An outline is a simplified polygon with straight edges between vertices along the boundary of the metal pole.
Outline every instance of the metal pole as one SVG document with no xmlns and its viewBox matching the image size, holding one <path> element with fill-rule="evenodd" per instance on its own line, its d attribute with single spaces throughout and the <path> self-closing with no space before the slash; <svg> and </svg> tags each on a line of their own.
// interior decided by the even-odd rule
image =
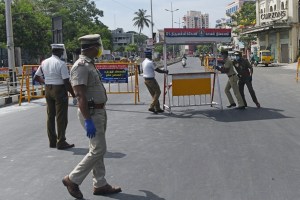
<svg viewBox="0 0 300 200">
<path fill-rule="evenodd" d="M 150 0 L 151 6 L 151 32 L 152 44 L 154 40 L 153 35 L 153 15 L 152 4 L 152 0 Z M 153 51 L 154 48 L 152 48 L 151 52 L 152 50 L 152 60 L 154 58 Z M 153 43 L 152 45 L 154 45 Z"/>
<path fill-rule="evenodd" d="M 16 82 L 15 77 L 15 62 L 14 49 L 13 30 L 12 26 L 11 7 L 11 0 L 7 0 L 5 1 L 6 17 L 6 23 L 7 41 L 8 59 L 8 61 L 9 73 L 11 77 L 12 75 L 11 79 L 13 82 L 11 91 L 14 92 L 16 92 L 15 85 Z"/>
</svg>

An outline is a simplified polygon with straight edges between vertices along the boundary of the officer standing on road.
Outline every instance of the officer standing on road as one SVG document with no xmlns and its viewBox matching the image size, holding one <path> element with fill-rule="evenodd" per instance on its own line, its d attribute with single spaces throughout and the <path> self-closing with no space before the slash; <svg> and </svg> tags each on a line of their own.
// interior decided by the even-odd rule
<svg viewBox="0 0 300 200">
<path fill-rule="evenodd" d="M 243 100 L 245 107 L 247 107 L 247 103 L 245 99 L 244 89 L 245 83 L 247 87 L 254 103 L 256 104 L 257 108 L 260 108 L 260 104 L 257 99 L 255 92 L 253 88 L 252 83 L 253 67 L 252 67 L 247 59 L 242 58 L 242 56 L 241 52 L 235 52 L 235 59 L 233 62 L 235 68 L 238 73 L 239 80 L 238 82 L 239 90 Z"/>
<path fill-rule="evenodd" d="M 235 73 L 233 63 L 228 57 L 228 51 L 225 51 L 225 50 L 221 52 L 221 54 L 223 58 L 224 66 L 221 68 L 217 68 L 217 70 L 222 71 L 220 72 L 226 73 L 228 77 L 228 81 L 225 87 L 225 93 L 229 101 L 230 105 L 226 106 L 229 108 L 237 106 L 236 105 L 230 91 L 231 87 L 237 100 L 238 105 L 237 109 L 245 109 L 245 104 L 244 106 L 243 100 L 239 91 L 238 84 L 237 85 L 238 79 L 236 72 Z"/>
<path fill-rule="evenodd" d="M 82 199 L 83 197 L 79 187 L 88 174 L 92 171 L 94 189 L 93 190 L 93 195 L 106 195 L 121 192 L 121 188 L 109 185 L 105 178 L 104 154 L 107 152 L 105 135 L 107 124 L 107 116 L 105 106 L 107 99 L 106 91 L 102 82 L 101 81 L 101 74 L 96 68 L 94 62 L 94 58 L 102 56 L 102 44 L 99 33 L 80 37 L 79 39 L 81 46 L 81 54 L 71 69 L 71 82 L 78 100 L 79 109 L 78 110 L 78 117 L 82 125 L 86 129 L 86 134 L 89 139 L 89 151 L 80 163 L 75 167 L 71 173 L 63 178 L 63 183 L 67 188 L 70 194 L 77 199 Z"/>
<path fill-rule="evenodd" d="M 150 51 L 146 51 L 145 54 L 146 59 L 142 62 L 143 74 L 144 82 L 149 91 L 151 95 L 153 100 L 150 106 L 149 111 L 155 113 L 155 114 L 164 112 L 164 110 L 160 108 L 159 98 L 161 93 L 160 87 L 155 78 L 155 71 L 159 73 L 168 73 L 168 70 L 162 70 L 155 66 L 155 65 L 152 60 L 152 52 Z"/>
<path fill-rule="evenodd" d="M 47 105 L 47 132 L 50 144 L 50 148 L 56 148 L 61 150 L 74 147 L 74 144 L 68 144 L 65 137 L 68 120 L 68 90 L 73 97 L 73 104 L 76 105 L 77 101 L 73 90 L 69 80 L 69 72 L 67 66 L 65 62 L 61 60 L 65 50 L 63 44 L 52 44 L 52 56 L 49 58 L 44 60 L 36 71 L 34 79 L 42 84 L 45 83 L 45 94 Z M 56 118 L 57 130 L 57 135 L 56 133 L 55 120 Z M 44 76 L 45 80 L 42 77 Z"/>
</svg>

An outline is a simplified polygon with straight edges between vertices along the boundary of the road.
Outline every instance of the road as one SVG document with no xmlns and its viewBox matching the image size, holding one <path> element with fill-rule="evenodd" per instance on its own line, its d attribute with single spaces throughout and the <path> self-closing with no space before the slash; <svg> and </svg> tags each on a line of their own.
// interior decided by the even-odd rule
<svg viewBox="0 0 300 200">
<path fill-rule="evenodd" d="M 254 72 L 253 83 L 261 108 L 257 109 L 251 100 L 248 91 L 245 92 L 249 107 L 243 111 L 224 108 L 224 110 L 208 107 L 190 107 L 174 109 L 172 114 L 165 113 L 156 115 L 147 111 L 151 98 L 143 83 L 142 77 L 139 75 L 141 103 L 133 105 L 133 95 L 108 95 L 109 99 L 107 106 L 108 118 L 107 140 L 108 151 L 105 157 L 108 183 L 122 186 L 123 192 L 109 197 L 93 196 L 91 175 L 88 176 L 80 187 L 86 200 L 107 200 L 111 199 L 122 200 L 299 200 L 300 191 L 300 89 L 295 80 L 295 70 L 287 69 L 283 67 L 255 67 Z M 76 117 L 76 107 L 69 106 L 69 122 L 67 130 L 67 141 L 75 144 L 75 148 L 63 151 L 48 148 L 46 129 L 46 113 L 45 100 L 41 99 L 30 103 L 23 103 L 21 107 L 16 105 L 0 108 L 0 200 L 69 200 L 73 199 L 61 182 L 62 177 L 69 173 L 88 151 L 88 140 Z M 198 59 L 188 57 L 187 66 L 184 70 L 179 63 L 170 66 L 170 71 L 196 71 L 200 69 Z M 221 92 L 224 106 L 228 103 L 223 91 L 227 80 L 226 75 L 220 75 Z M 162 75 L 157 73 L 157 80 L 162 85 Z"/>
</svg>

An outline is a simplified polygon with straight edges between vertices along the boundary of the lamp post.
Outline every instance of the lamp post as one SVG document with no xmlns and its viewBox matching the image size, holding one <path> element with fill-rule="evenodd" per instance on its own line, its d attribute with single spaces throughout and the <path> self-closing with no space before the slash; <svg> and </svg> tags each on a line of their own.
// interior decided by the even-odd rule
<svg viewBox="0 0 300 200">
<path fill-rule="evenodd" d="M 7 0 L 8 1 L 5 1 L 6 20 L 7 44 L 8 58 L 8 63 L 9 71 L 10 81 L 13 82 L 10 92 L 11 93 L 15 93 L 16 91 L 16 86 L 15 67 L 15 59 L 14 48 L 13 31 L 12 24 L 11 9 L 11 5 L 12 1 L 11 0 Z"/>
<path fill-rule="evenodd" d="M 178 22 L 175 21 L 174 23 L 179 25 L 179 28 L 181 28 L 181 26 L 180 17 Z"/>
<path fill-rule="evenodd" d="M 171 3 L 171 10 L 165 9 L 167 11 L 171 12 L 172 20 L 172 29 L 173 27 L 173 23 L 174 25 L 173 18 L 173 14 L 174 12 L 180 10 L 178 9 L 173 10 L 172 1 Z M 174 44 L 173 46 L 173 58 L 174 56 Z"/>
<path fill-rule="evenodd" d="M 167 11 L 171 12 L 172 20 L 172 29 L 173 27 L 173 22 L 174 24 L 173 19 L 173 14 L 174 12 L 180 10 L 178 9 L 173 10 L 172 1 L 171 3 L 171 10 L 165 9 Z"/>
</svg>

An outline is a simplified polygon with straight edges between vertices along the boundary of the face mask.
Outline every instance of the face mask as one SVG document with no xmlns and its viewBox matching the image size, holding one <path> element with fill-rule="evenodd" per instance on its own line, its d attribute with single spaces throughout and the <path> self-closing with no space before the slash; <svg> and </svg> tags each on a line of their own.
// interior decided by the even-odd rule
<svg viewBox="0 0 300 200">
<path fill-rule="evenodd" d="M 236 56 L 236 60 L 240 60 L 240 56 Z"/>
<path fill-rule="evenodd" d="M 102 49 L 103 48 L 99 47 L 98 52 L 96 57 L 99 58 L 102 54 Z"/>
</svg>

